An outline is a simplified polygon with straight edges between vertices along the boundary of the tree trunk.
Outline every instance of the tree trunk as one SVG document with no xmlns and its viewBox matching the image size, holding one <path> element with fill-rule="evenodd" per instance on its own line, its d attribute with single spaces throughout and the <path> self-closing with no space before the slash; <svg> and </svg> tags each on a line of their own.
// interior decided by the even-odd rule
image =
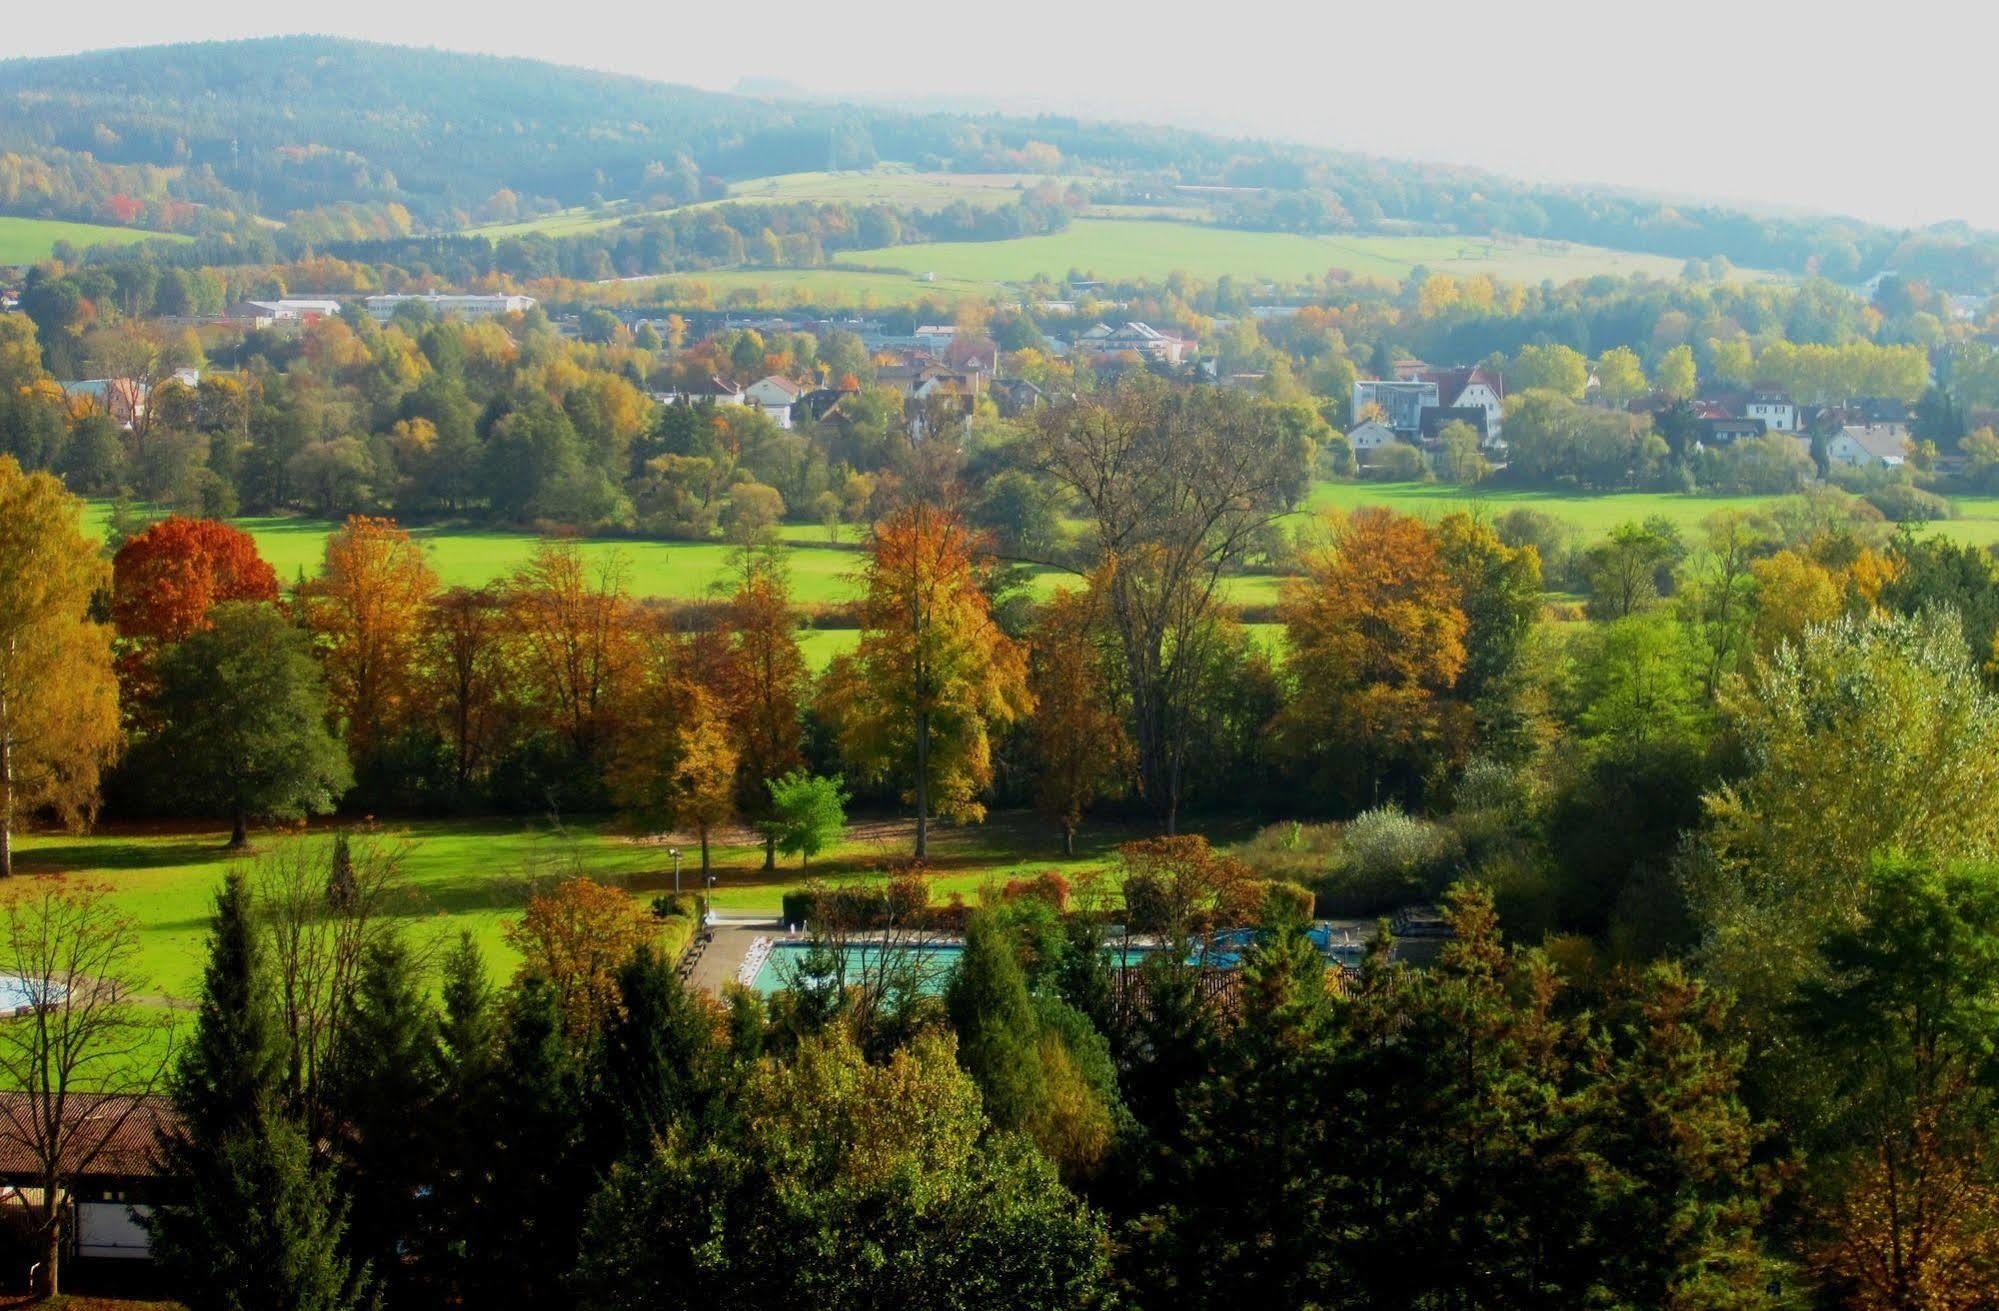
<svg viewBox="0 0 1999 1311">
<path fill-rule="evenodd" d="M 1075 853 L 1075 837 L 1076 829 L 1074 825 L 1065 825 L 1063 829 L 1063 854 L 1067 857 L 1073 857 Z"/>
<path fill-rule="evenodd" d="M 764 862 L 762 867 L 765 872 L 775 871 L 775 837 L 773 832 L 766 832 L 764 845 L 765 849 Z"/>
<path fill-rule="evenodd" d="M 62 1243 L 62 1230 L 59 1211 L 50 1221 L 47 1229 L 42 1266 L 38 1273 L 37 1290 L 43 1298 L 53 1298 L 59 1294 L 60 1263 Z"/>
<path fill-rule="evenodd" d="M 920 860 L 927 857 L 928 779 L 929 722 L 927 712 L 919 712 L 917 716 L 917 765 L 915 785 L 916 819 L 915 857 Z"/>
<path fill-rule="evenodd" d="M 234 814 L 231 839 L 228 845 L 231 850 L 239 850 L 247 846 L 247 817 L 242 809 L 238 808 Z"/>
<path fill-rule="evenodd" d="M 705 884 L 710 871 L 710 850 L 709 831 L 707 827 L 703 825 L 699 835 L 701 858 L 701 870 Z"/>
<path fill-rule="evenodd" d="M 11 835 L 14 819 L 14 794 L 12 761 L 12 736 L 5 726 L 6 699 L 0 697 L 0 878 L 11 877 L 13 852 Z"/>
</svg>

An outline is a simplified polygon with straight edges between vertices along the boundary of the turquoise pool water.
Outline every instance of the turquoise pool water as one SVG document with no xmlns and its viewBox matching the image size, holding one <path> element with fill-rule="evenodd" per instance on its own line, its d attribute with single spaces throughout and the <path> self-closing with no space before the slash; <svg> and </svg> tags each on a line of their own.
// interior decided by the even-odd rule
<svg viewBox="0 0 1999 1311">
<path fill-rule="evenodd" d="M 767 995 L 793 986 L 802 971 L 810 943 L 802 939 L 776 941 L 754 978 L 754 990 Z M 958 943 L 929 943 L 899 949 L 913 959 L 922 992 L 941 993 L 964 948 Z M 1358 965 L 1366 947 L 1340 931 L 1321 926 L 1311 931 L 1312 940 L 1330 964 Z M 1242 954 L 1254 940 L 1254 930 L 1238 930 L 1217 935 L 1209 948 L 1209 962 L 1224 969 L 1239 966 Z M 848 948 L 846 970 L 850 978 L 857 978 L 880 965 L 879 948 L 862 944 Z M 1123 964 L 1138 964 L 1153 948 L 1131 947 L 1123 955 Z"/>
<path fill-rule="evenodd" d="M 12 975 L 0 975 L 0 1015 L 8 1015 L 59 999 L 62 991 L 55 984 L 46 985 L 50 993 L 45 997 L 42 990 L 44 986 L 38 981 Z"/>
</svg>

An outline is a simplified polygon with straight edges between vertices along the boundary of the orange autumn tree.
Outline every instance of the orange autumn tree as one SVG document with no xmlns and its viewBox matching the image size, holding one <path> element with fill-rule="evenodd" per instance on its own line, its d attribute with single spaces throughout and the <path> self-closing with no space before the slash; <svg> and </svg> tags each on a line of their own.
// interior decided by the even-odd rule
<svg viewBox="0 0 1999 1311">
<path fill-rule="evenodd" d="M 151 689 L 150 666 L 160 650 L 207 626 L 207 616 L 214 605 L 231 601 L 276 602 L 280 589 L 274 570 L 260 557 L 254 539 L 243 531 L 214 520 L 188 518 L 176 515 L 153 524 L 123 544 L 113 559 L 111 614 L 119 640 L 118 670 L 127 714 L 131 714 Z"/>
<path fill-rule="evenodd" d="M 1031 740 L 1036 769 L 1037 800 L 1042 810 L 1061 826 L 1064 854 L 1074 855 L 1076 833 L 1086 808 L 1115 790 L 1129 771 L 1132 749 L 1107 678 L 1095 590 L 1081 594 L 1062 589 L 1041 607 L 1034 631 L 1029 685 L 1035 701 Z"/>
<path fill-rule="evenodd" d="M 578 761 L 599 762 L 615 703 L 640 658 L 622 557 L 613 552 L 592 569 L 576 541 L 543 540 L 527 563 L 507 580 L 507 622 L 517 653 L 518 692 L 533 713 L 566 742 Z"/>
<path fill-rule="evenodd" d="M 648 910 L 624 891 L 584 877 L 574 877 L 531 897 L 521 919 L 505 927 L 504 938 L 523 958 L 516 977 L 537 976 L 549 982 L 570 1040 L 581 1043 L 597 1030 L 618 1004 L 618 971 L 639 947 L 653 941 L 658 927 Z"/>
<path fill-rule="evenodd" d="M 418 664 L 425 614 L 439 583 L 420 545 L 392 520 L 355 516 L 328 539 L 321 575 L 300 586 L 297 595 L 304 622 L 315 634 L 323 655 L 332 701 L 344 725 L 350 752 L 358 760 L 370 755 L 414 716 Z"/>
<path fill-rule="evenodd" d="M 986 563 L 973 536 L 954 513 L 936 506 L 914 503 L 877 525 L 870 542 L 858 646 L 829 667 L 825 687 L 825 710 L 839 729 L 843 753 L 863 777 L 903 779 L 916 810 L 915 856 L 926 857 L 930 814 L 976 823 L 985 815 L 979 796 L 992 779 L 990 730 L 1030 713 L 1033 703 L 1026 680 L 1026 649 L 998 629 L 980 583 Z"/>
<path fill-rule="evenodd" d="M 1461 750 L 1469 728 L 1469 710 L 1450 698 L 1466 659 L 1467 620 L 1432 528 L 1415 518 L 1371 507 L 1335 522 L 1331 546 L 1310 556 L 1304 577 L 1284 583 L 1278 614 L 1286 629 L 1289 673 L 1296 690 L 1280 721 L 1288 749 L 1315 765 L 1328 782 L 1344 783 L 1364 805 L 1378 801 L 1384 777 L 1393 773 L 1404 788 L 1413 788 L 1428 766 Z"/>
<path fill-rule="evenodd" d="M 736 739 L 714 693 L 697 679 L 692 645 L 660 626 L 654 625 L 618 710 L 605 781 L 617 806 L 653 829 L 674 828 L 692 830 L 697 836 L 704 879 L 711 869 L 710 842 L 713 830 L 733 817 L 739 752 Z"/>
<path fill-rule="evenodd" d="M 809 688 L 809 671 L 797 640 L 798 622 L 780 564 L 760 558 L 746 573 L 723 615 L 726 644 L 716 675 L 721 700 L 737 750 L 736 799 L 739 806 L 756 818 L 768 815 L 771 803 L 768 783 L 803 765 L 801 709 Z M 765 869 L 775 869 L 775 833 L 766 836 Z"/>
</svg>

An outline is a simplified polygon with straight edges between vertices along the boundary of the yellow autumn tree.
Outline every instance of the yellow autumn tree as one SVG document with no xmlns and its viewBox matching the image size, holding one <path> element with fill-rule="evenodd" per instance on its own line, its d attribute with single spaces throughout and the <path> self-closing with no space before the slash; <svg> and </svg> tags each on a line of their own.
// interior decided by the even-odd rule
<svg viewBox="0 0 1999 1311">
<path fill-rule="evenodd" d="M 915 856 L 926 857 L 930 814 L 975 823 L 985 815 L 979 796 L 992 780 L 990 729 L 1011 723 L 1032 710 L 1025 648 L 998 629 L 979 581 L 985 564 L 975 539 L 952 511 L 920 503 L 899 510 L 875 527 L 865 571 L 860 644 L 829 668 L 824 694 L 826 711 L 839 728 L 843 753 L 862 776 L 902 780 L 917 811 Z"/>
<path fill-rule="evenodd" d="M 425 616 L 439 582 L 420 545 L 392 520 L 355 516 L 328 539 L 321 575 L 299 587 L 298 596 L 304 621 L 315 634 L 323 654 L 332 701 L 344 727 L 350 752 L 356 760 L 364 759 L 413 718 L 419 654 Z"/>
<path fill-rule="evenodd" d="M 680 638 L 659 629 L 651 634 L 629 692 L 621 704 L 605 782 L 620 808 L 653 828 L 683 828 L 697 834 L 704 879 L 710 869 L 710 840 L 714 829 L 734 816 L 739 747 L 718 697 L 694 678 Z"/>
<path fill-rule="evenodd" d="M 1466 663 L 1468 624 L 1459 587 L 1451 578 L 1435 531 L 1419 519 L 1369 507 L 1335 523 L 1331 547 L 1311 556 L 1303 578 L 1285 582 L 1278 614 L 1287 629 L 1288 671 L 1297 689 L 1281 723 L 1290 750 L 1360 790 L 1356 802 L 1371 803 L 1392 774 L 1407 788 L 1433 763 L 1461 751 L 1469 731 L 1469 711 L 1452 695 Z"/>
<path fill-rule="evenodd" d="M 119 739 L 117 684 L 112 667 L 111 628 L 90 618 L 91 597 L 109 584 L 109 569 L 81 527 L 82 504 L 47 473 L 25 474 L 12 456 L 0 456 L 0 877 L 12 874 L 12 830 L 32 813 L 48 809 L 70 824 L 80 823 L 95 810 L 101 768 L 111 760 Z"/>
</svg>

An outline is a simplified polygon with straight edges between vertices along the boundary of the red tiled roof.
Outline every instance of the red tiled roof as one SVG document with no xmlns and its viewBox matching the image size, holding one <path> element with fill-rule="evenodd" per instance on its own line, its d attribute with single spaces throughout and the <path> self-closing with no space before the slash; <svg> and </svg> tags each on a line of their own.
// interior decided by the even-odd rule
<svg viewBox="0 0 1999 1311">
<path fill-rule="evenodd" d="M 102 1129 L 85 1125 L 76 1132 L 66 1147 L 67 1167 L 90 1176 L 138 1177 L 156 1174 L 155 1147 L 158 1134 L 177 1123 L 171 1105 L 164 1097 L 102 1096 L 71 1093 L 63 1110 L 67 1119 L 110 1123 L 123 1117 L 105 1140 Z M 0 1179 L 21 1181 L 37 1175 L 41 1166 L 30 1145 L 38 1136 L 33 1131 L 38 1108 L 27 1094 L 0 1092 Z M 94 1152 L 88 1161 L 78 1162 L 78 1156 Z"/>
</svg>

